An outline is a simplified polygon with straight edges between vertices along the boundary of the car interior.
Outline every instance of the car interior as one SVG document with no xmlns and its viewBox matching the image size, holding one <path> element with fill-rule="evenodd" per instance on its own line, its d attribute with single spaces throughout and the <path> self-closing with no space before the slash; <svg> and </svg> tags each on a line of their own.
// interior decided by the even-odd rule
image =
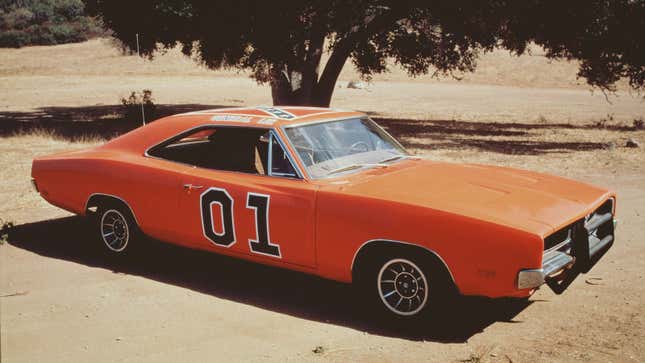
<svg viewBox="0 0 645 363">
<path fill-rule="evenodd" d="M 262 175 L 269 175 L 268 167 L 269 131 L 259 128 L 228 127 L 202 129 L 189 134 L 180 135 L 173 139 L 150 150 L 149 154 L 156 157 L 209 169 L 231 171 Z M 297 176 L 293 167 L 279 144 L 274 141 L 272 175 L 292 177 Z"/>
</svg>

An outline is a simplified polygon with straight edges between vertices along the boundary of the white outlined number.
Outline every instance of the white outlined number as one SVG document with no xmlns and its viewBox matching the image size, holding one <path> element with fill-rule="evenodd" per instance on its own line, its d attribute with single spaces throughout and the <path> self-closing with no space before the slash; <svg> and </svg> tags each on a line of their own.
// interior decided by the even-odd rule
<svg viewBox="0 0 645 363">
<path fill-rule="evenodd" d="M 220 246 L 229 247 L 236 243 L 235 234 L 235 230 L 232 211 L 234 202 L 230 195 L 225 189 L 215 188 L 210 188 L 202 194 L 200 199 L 200 203 L 202 222 L 202 227 L 204 235 L 215 244 Z M 213 220 L 212 209 L 212 204 L 219 204 L 221 212 L 221 223 L 223 231 L 219 233 L 215 231 Z"/>
<path fill-rule="evenodd" d="M 228 192 L 224 189 L 212 187 L 201 194 L 200 201 L 203 235 L 215 244 L 224 247 L 231 247 L 236 243 L 234 218 L 233 211 L 234 201 Z M 269 215 L 270 195 L 261 194 L 249 192 L 247 195 L 246 207 L 253 210 L 255 215 L 256 235 L 256 239 L 249 239 L 250 252 L 267 256 L 281 258 L 280 246 L 270 241 L 269 220 Z M 214 217 L 212 211 L 213 204 L 218 204 L 220 207 L 222 232 L 215 231 Z"/>
<path fill-rule="evenodd" d="M 255 210 L 256 228 L 256 240 L 249 240 L 250 250 L 255 253 L 277 257 L 281 257 L 280 248 L 278 244 L 272 244 L 270 241 L 269 226 L 268 222 L 269 218 L 269 210 L 270 196 L 268 195 L 252 193 L 247 193 L 247 208 Z"/>
</svg>

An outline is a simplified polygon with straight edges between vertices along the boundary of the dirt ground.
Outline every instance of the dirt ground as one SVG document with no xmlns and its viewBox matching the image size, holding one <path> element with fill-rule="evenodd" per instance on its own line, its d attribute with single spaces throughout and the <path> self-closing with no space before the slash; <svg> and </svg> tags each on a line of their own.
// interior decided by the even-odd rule
<svg viewBox="0 0 645 363">
<path fill-rule="evenodd" d="M 268 89 L 235 72 L 209 72 L 172 52 L 147 63 L 121 54 L 102 39 L 84 43 L 0 51 L 0 218 L 16 224 L 0 248 L 0 354 L 2 361 L 202 361 L 206 360 L 257 361 L 355 361 L 552 362 L 556 361 L 637 362 L 645 361 L 645 249 L 642 236 L 645 208 L 645 131 L 637 125 L 645 116 L 644 99 L 623 89 L 608 102 L 603 94 L 592 93 L 575 78 L 576 64 L 547 61 L 536 48 L 531 56 L 515 58 L 499 51 L 482 58 L 479 71 L 460 80 L 422 78 L 410 80 L 399 70 L 377 77 L 363 90 L 346 89 L 346 81 L 357 78 L 351 69 L 345 69 L 334 98 L 334 107 L 362 110 L 369 113 L 415 153 L 433 159 L 512 166 L 556 174 L 617 190 L 619 225 L 616 244 L 589 274 L 579 277 L 563 295 L 555 295 L 545 286 L 526 303 L 466 298 L 457 302 L 451 315 L 405 327 L 380 324 L 363 316 L 348 286 L 308 276 L 147 241 L 145 252 L 120 261 L 107 259 L 97 250 L 85 221 L 47 204 L 30 187 L 29 176 L 32 157 L 58 151 L 93 146 L 133 125 L 124 120 L 117 100 L 130 91 L 151 88 L 158 104 L 157 116 L 200 108 L 271 103 Z M 624 147 L 630 138 L 640 144 L 639 148 Z"/>
</svg>

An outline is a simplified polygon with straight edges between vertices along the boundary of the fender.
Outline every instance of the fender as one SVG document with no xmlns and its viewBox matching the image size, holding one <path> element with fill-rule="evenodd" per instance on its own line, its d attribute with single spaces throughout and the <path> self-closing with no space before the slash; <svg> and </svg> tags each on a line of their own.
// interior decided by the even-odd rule
<svg viewBox="0 0 645 363">
<path fill-rule="evenodd" d="M 85 206 L 84 210 L 86 215 L 89 208 L 90 202 L 94 196 L 100 196 L 112 198 L 116 199 L 123 203 L 129 210 L 134 219 L 136 224 L 140 225 L 136 216 L 136 215 L 130 205 L 122 198 L 118 196 L 110 194 L 102 193 L 93 193 L 88 196 Z"/>
<path fill-rule="evenodd" d="M 386 239 L 373 239 L 365 242 L 358 248 L 354 255 L 352 259 L 351 268 L 352 274 L 353 274 L 357 256 L 367 246 L 372 243 L 379 243 L 398 244 L 420 248 L 428 252 L 434 256 L 443 264 L 446 269 L 455 288 L 459 289 L 456 283 L 452 272 L 447 264 L 443 258 L 439 254 L 432 250 L 424 246 L 418 244 L 402 241 Z"/>
</svg>

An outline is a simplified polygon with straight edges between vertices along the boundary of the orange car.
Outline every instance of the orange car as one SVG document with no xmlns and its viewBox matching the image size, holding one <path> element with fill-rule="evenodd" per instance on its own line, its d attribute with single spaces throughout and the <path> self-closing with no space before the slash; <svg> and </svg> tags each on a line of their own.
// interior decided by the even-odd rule
<svg viewBox="0 0 645 363">
<path fill-rule="evenodd" d="M 119 255 L 128 251 L 139 233 L 167 242 L 300 271 L 343 282 L 356 282 L 383 312 L 403 317 L 420 315 L 451 292 L 492 297 L 528 297 L 545 282 L 559 294 L 580 273 L 587 272 L 614 242 L 615 194 L 601 188 L 558 177 L 501 167 L 437 162 L 412 156 L 393 138 L 363 113 L 304 107 L 258 107 L 199 111 L 166 117 L 93 148 L 34 159 L 31 173 L 35 187 L 48 202 L 77 214 L 94 216 L 97 231 L 107 250 Z"/>
</svg>

